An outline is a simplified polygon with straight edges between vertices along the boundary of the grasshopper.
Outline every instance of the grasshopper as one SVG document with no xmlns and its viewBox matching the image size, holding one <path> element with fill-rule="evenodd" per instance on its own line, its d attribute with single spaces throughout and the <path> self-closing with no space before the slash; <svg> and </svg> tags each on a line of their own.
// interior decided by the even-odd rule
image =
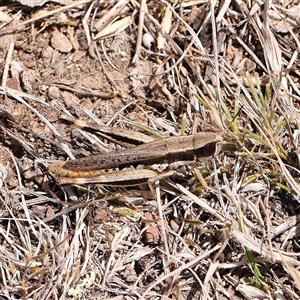
<svg viewBox="0 0 300 300">
<path fill-rule="evenodd" d="M 196 160 L 202 161 L 207 160 L 218 154 L 220 149 L 219 145 L 222 140 L 218 134 L 210 132 L 203 132 L 188 136 L 175 136 L 163 139 L 155 140 L 151 142 L 136 146 L 135 148 L 119 150 L 109 153 L 96 155 L 63 162 L 62 161 L 49 165 L 48 169 L 52 175 L 56 178 L 59 184 L 74 184 L 97 183 L 109 186 L 115 186 L 134 185 L 140 182 L 154 181 L 157 179 L 168 177 L 175 172 L 171 171 L 162 174 L 150 169 L 156 164 L 166 164 L 169 169 L 175 169 L 179 166 L 191 164 L 196 162 Z"/>
</svg>

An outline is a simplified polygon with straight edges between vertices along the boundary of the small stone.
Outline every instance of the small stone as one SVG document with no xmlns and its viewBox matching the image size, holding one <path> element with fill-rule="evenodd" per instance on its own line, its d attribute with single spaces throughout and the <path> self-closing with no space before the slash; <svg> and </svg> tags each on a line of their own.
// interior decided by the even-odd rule
<svg viewBox="0 0 300 300">
<path fill-rule="evenodd" d="M 73 62 L 77 62 L 78 61 L 83 57 L 86 55 L 86 51 L 83 51 L 79 50 L 74 54 L 73 58 Z"/>
<path fill-rule="evenodd" d="M 58 31 L 54 31 L 51 38 L 51 45 L 54 49 L 58 50 L 63 53 L 69 53 L 72 49 L 73 48 L 72 45 L 69 40 L 65 35 Z"/>
<path fill-rule="evenodd" d="M 48 90 L 48 97 L 51 99 L 58 99 L 60 96 L 60 90 L 55 86 L 50 86 Z"/>
<path fill-rule="evenodd" d="M 21 91 L 20 84 L 19 86 L 19 81 L 15 78 L 8 78 L 6 84 L 6 86 L 12 89 Z"/>
<path fill-rule="evenodd" d="M 143 36 L 143 40 L 142 38 L 144 46 L 149 49 L 151 48 L 152 44 L 154 44 L 154 39 L 152 35 L 148 33 L 145 33 Z"/>
</svg>

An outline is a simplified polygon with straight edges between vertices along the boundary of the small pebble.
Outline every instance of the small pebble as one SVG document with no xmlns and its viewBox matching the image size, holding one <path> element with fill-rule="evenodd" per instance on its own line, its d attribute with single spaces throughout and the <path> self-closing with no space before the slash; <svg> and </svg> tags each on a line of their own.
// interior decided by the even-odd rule
<svg viewBox="0 0 300 300">
<path fill-rule="evenodd" d="M 72 49 L 73 48 L 71 43 L 67 37 L 65 35 L 58 31 L 54 31 L 51 38 L 51 46 L 55 49 L 56 49 L 63 53 L 69 53 Z"/>
<path fill-rule="evenodd" d="M 152 35 L 148 33 L 145 33 L 143 36 L 143 43 L 146 48 L 151 48 L 152 44 L 154 43 L 154 39 Z"/>
</svg>

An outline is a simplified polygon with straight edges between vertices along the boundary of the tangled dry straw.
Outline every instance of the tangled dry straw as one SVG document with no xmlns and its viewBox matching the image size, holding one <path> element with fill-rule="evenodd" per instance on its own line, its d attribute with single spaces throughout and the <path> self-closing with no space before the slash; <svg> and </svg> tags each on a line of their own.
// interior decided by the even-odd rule
<svg viewBox="0 0 300 300">
<path fill-rule="evenodd" d="M 0 92 L 0 217 L 1 299 L 141 299 L 299 299 L 299 194 L 299 101 L 300 97 L 299 74 L 299 4 L 295 1 L 166 1 L 162 0 L 80 1 L 23 1 L 10 2 L 0 7 L 0 62 L 2 70 Z M 190 166 L 182 166 L 171 176 L 153 183 L 154 195 L 145 185 L 116 187 L 91 184 L 60 186 L 48 172 L 49 163 L 111 151 L 170 136 L 193 134 L 200 131 L 217 133 L 223 140 L 221 153 L 213 159 Z"/>
</svg>

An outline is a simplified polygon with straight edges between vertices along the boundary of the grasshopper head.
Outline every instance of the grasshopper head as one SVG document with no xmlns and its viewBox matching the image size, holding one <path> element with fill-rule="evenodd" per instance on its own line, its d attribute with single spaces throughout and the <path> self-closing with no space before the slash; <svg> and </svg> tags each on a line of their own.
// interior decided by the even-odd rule
<svg viewBox="0 0 300 300">
<path fill-rule="evenodd" d="M 201 135 L 195 135 L 194 143 L 195 149 L 195 154 L 198 160 L 203 161 L 204 161 L 208 160 L 217 155 L 218 155 L 221 149 L 222 138 L 218 135 L 214 133 L 201 133 Z"/>
<path fill-rule="evenodd" d="M 60 162 L 53 163 L 48 166 L 48 169 L 51 175 L 55 177 L 58 176 L 68 176 L 66 172 L 68 171 L 64 171 L 63 166 L 66 163 L 63 161 L 58 161 Z"/>
</svg>

